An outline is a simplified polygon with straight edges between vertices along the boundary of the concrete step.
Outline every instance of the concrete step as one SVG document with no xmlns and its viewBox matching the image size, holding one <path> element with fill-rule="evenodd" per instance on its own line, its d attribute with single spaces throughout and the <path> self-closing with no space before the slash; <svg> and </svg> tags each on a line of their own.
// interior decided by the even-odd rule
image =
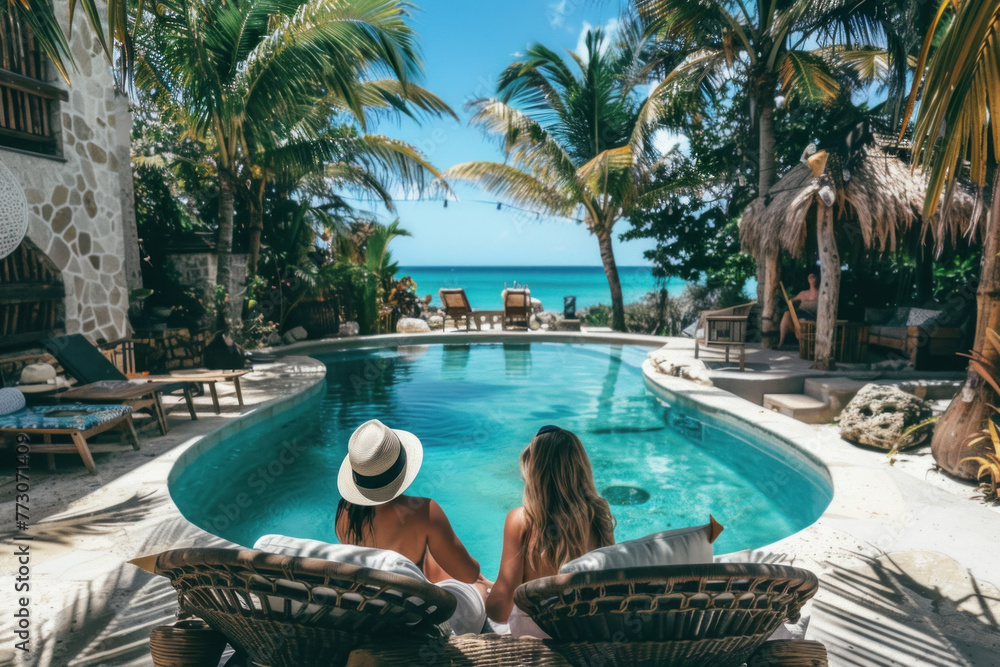
<svg viewBox="0 0 1000 667">
<path fill-rule="evenodd" d="M 839 411 L 835 411 L 827 404 L 811 396 L 803 394 L 766 394 L 763 398 L 763 407 L 806 423 L 817 424 L 831 422 Z"/>
<path fill-rule="evenodd" d="M 804 383 L 804 393 L 826 405 L 834 411 L 834 418 L 838 415 L 854 397 L 858 391 L 871 382 L 867 380 L 859 380 L 843 377 L 818 377 L 814 378 L 807 378 Z"/>
</svg>

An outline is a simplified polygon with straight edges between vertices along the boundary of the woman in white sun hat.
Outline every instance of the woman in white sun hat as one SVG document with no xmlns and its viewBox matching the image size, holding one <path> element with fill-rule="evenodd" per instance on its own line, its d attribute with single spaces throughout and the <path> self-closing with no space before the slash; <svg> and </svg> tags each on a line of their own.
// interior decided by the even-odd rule
<svg viewBox="0 0 1000 667">
<path fill-rule="evenodd" d="M 407 557 L 421 569 L 428 580 L 453 593 L 459 602 L 455 615 L 450 621 L 455 634 L 480 631 L 486 619 L 484 598 L 492 583 L 481 576 L 479 563 L 468 552 L 453 530 L 444 512 L 436 502 L 427 498 L 403 495 L 419 473 L 423 455 L 421 443 L 412 433 L 389 428 L 378 420 L 371 420 L 360 426 L 350 438 L 347 455 L 340 470 L 337 485 L 342 496 L 336 515 L 337 538 L 344 544 L 390 550 Z"/>
</svg>

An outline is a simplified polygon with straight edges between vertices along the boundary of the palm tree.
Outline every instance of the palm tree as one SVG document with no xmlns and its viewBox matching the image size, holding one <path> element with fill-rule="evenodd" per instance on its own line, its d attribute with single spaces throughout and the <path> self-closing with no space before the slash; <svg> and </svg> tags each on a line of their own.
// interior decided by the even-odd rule
<svg viewBox="0 0 1000 667">
<path fill-rule="evenodd" d="M 135 81 L 141 88 L 158 95 L 195 134 L 213 138 L 220 187 L 217 284 L 226 291 L 230 283 L 236 174 L 242 156 L 249 155 L 248 137 L 286 136 L 298 120 L 297 108 L 334 95 L 363 126 L 365 122 L 360 82 L 375 75 L 386 74 L 403 83 L 422 70 L 414 33 L 407 23 L 410 5 L 404 0 L 291 0 L 280 3 L 262 0 L 223 3 L 210 0 L 163 0 L 157 4 L 158 16 L 143 27 Z M 219 308 L 218 329 L 228 329 L 224 308 Z"/>
<path fill-rule="evenodd" d="M 1000 0 L 945 0 L 941 4 L 924 42 L 906 115 L 907 121 L 912 113 L 922 78 L 922 97 L 914 134 L 914 162 L 929 167 L 930 178 L 924 212 L 930 214 L 946 202 L 958 179 L 966 176 L 983 191 L 992 172 L 991 202 L 983 249 L 981 271 L 977 292 L 977 322 L 974 348 L 991 364 L 1000 360 L 995 347 L 986 343 L 989 331 L 1000 328 L 1000 171 L 1000 158 L 1000 82 Z M 948 472 L 970 479 L 977 478 L 978 463 L 962 461 L 970 452 L 966 446 L 970 435 L 980 430 L 985 420 L 994 414 L 989 405 L 996 395 L 973 364 L 969 369 L 963 390 L 950 405 L 935 428 L 932 449 L 936 462 Z M 929 61 L 928 55 L 939 37 L 940 41 Z M 950 19 L 943 36 L 938 34 L 946 23 Z"/>
<path fill-rule="evenodd" d="M 471 122 L 501 139 L 508 162 L 469 162 L 447 169 L 444 178 L 463 180 L 483 187 L 513 205 L 529 208 L 542 214 L 575 218 L 597 237 L 611 293 L 613 329 L 625 331 L 623 295 L 613 251 L 613 227 L 642 206 L 651 206 L 678 186 L 658 179 L 666 161 L 653 147 L 652 135 L 662 122 L 662 100 L 652 97 L 642 100 L 629 78 L 635 67 L 638 45 L 612 44 L 600 29 L 586 33 L 586 54 L 571 54 L 575 69 L 557 53 L 537 43 L 528 50 L 526 58 L 509 66 L 499 78 L 496 99 L 479 99 L 470 104 L 476 112 Z"/>
<path fill-rule="evenodd" d="M 70 23 L 80 4 L 91 27 L 98 38 L 109 61 L 115 64 L 121 82 L 127 80 L 131 73 L 133 62 L 133 43 L 134 31 L 139 25 L 138 21 L 131 21 L 129 11 L 130 0 L 106 0 L 108 27 L 106 34 L 96 0 L 68 0 L 68 9 Z M 69 69 L 74 64 L 67 38 L 60 26 L 50 0 L 5 0 L 0 12 L 7 15 L 0 18 L 13 21 L 28 26 L 31 30 L 36 43 L 51 61 L 65 80 L 70 84 Z M 143 15 L 143 0 L 138 0 L 134 16 Z"/>
<path fill-rule="evenodd" d="M 345 115 L 344 101 L 334 94 L 294 110 L 300 117 L 287 135 L 275 137 L 273 133 L 247 137 L 247 153 L 242 156 L 250 191 L 250 229 L 248 249 L 248 275 L 256 273 L 264 222 L 264 193 L 271 186 L 284 193 L 292 193 L 308 180 L 312 180 L 308 195 L 314 198 L 338 199 L 336 192 L 342 189 L 356 191 L 379 201 L 390 213 L 395 210 L 391 190 L 396 186 L 421 193 L 430 186 L 448 190 L 439 172 L 410 144 L 382 135 L 364 133 L 356 124 L 350 125 L 331 123 L 331 115 L 342 119 Z M 383 115 L 406 115 L 417 120 L 424 116 L 456 115 L 444 101 L 414 83 L 401 84 L 398 80 L 361 81 L 359 93 L 362 108 L 371 121 Z"/>
<path fill-rule="evenodd" d="M 663 82 L 674 87 L 683 82 L 710 91 L 722 91 L 731 83 L 743 88 L 750 105 L 751 120 L 757 132 L 758 197 L 766 200 L 777 175 L 774 120 L 779 92 L 787 99 L 797 97 L 810 102 L 831 102 L 841 93 L 842 81 L 837 69 L 850 67 L 863 78 L 872 78 L 886 67 L 885 50 L 868 46 L 882 39 L 882 26 L 894 23 L 898 13 L 895 3 L 884 0 L 702 0 L 635 0 L 637 12 L 650 34 L 663 43 L 663 57 L 674 74 Z M 759 293 L 762 309 L 762 327 L 765 344 L 774 344 L 778 328 L 775 309 L 780 271 L 777 253 L 757 258 Z M 892 40 L 890 52 L 902 49 Z M 822 42 L 843 43 L 837 48 Z"/>
</svg>

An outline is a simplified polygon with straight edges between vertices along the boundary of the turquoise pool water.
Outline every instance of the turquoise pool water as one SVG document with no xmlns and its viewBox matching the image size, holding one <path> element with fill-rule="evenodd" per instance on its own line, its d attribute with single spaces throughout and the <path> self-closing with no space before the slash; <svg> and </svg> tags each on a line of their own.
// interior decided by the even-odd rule
<svg viewBox="0 0 1000 667">
<path fill-rule="evenodd" d="M 614 486 L 636 487 L 649 495 L 643 504 L 614 506 L 619 541 L 662 530 L 706 523 L 710 512 L 728 528 L 716 544 L 717 554 L 765 545 L 808 526 L 820 516 L 833 495 L 823 470 L 783 448 L 728 431 L 700 413 L 662 406 L 645 386 L 640 367 L 648 349 L 635 347 L 535 343 L 428 346 L 338 352 L 321 358 L 328 366 L 326 393 L 318 399 L 216 446 L 188 465 L 171 485 L 171 494 L 183 514 L 198 526 L 239 544 L 250 545 L 263 533 L 280 533 L 336 542 L 332 520 L 339 497 L 335 480 L 353 428 L 373 417 L 417 434 L 426 450 L 423 466 L 411 494 L 434 497 L 443 507 L 460 537 L 491 578 L 498 569 L 505 513 L 520 503 L 522 488 L 518 466 L 520 452 L 540 426 L 553 423 L 577 432 L 589 452 L 599 492 Z"/>
</svg>

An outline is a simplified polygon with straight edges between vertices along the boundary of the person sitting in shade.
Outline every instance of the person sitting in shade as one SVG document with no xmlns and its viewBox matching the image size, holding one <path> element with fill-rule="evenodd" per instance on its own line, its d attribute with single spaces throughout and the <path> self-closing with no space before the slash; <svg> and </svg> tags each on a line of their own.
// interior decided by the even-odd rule
<svg viewBox="0 0 1000 667">
<path fill-rule="evenodd" d="M 797 294 L 791 301 L 799 321 L 816 321 L 819 296 L 819 278 L 817 274 L 812 273 L 807 276 L 809 288 Z M 786 310 L 780 323 L 780 333 L 778 349 L 783 348 L 786 336 L 794 330 L 791 313 Z"/>
<path fill-rule="evenodd" d="M 433 499 L 403 495 L 416 477 L 422 462 L 422 447 L 418 438 L 410 432 L 389 428 L 378 420 L 372 420 L 360 426 L 349 439 L 348 452 L 338 475 L 338 487 L 342 497 L 336 512 L 335 527 L 338 539 L 344 544 L 394 551 L 416 564 L 428 580 L 453 594 L 459 602 L 450 622 L 454 634 L 480 633 L 486 620 L 485 599 L 487 589 L 493 584 L 481 576 L 479 563 L 471 556 L 454 531 L 442 508 Z"/>
</svg>

